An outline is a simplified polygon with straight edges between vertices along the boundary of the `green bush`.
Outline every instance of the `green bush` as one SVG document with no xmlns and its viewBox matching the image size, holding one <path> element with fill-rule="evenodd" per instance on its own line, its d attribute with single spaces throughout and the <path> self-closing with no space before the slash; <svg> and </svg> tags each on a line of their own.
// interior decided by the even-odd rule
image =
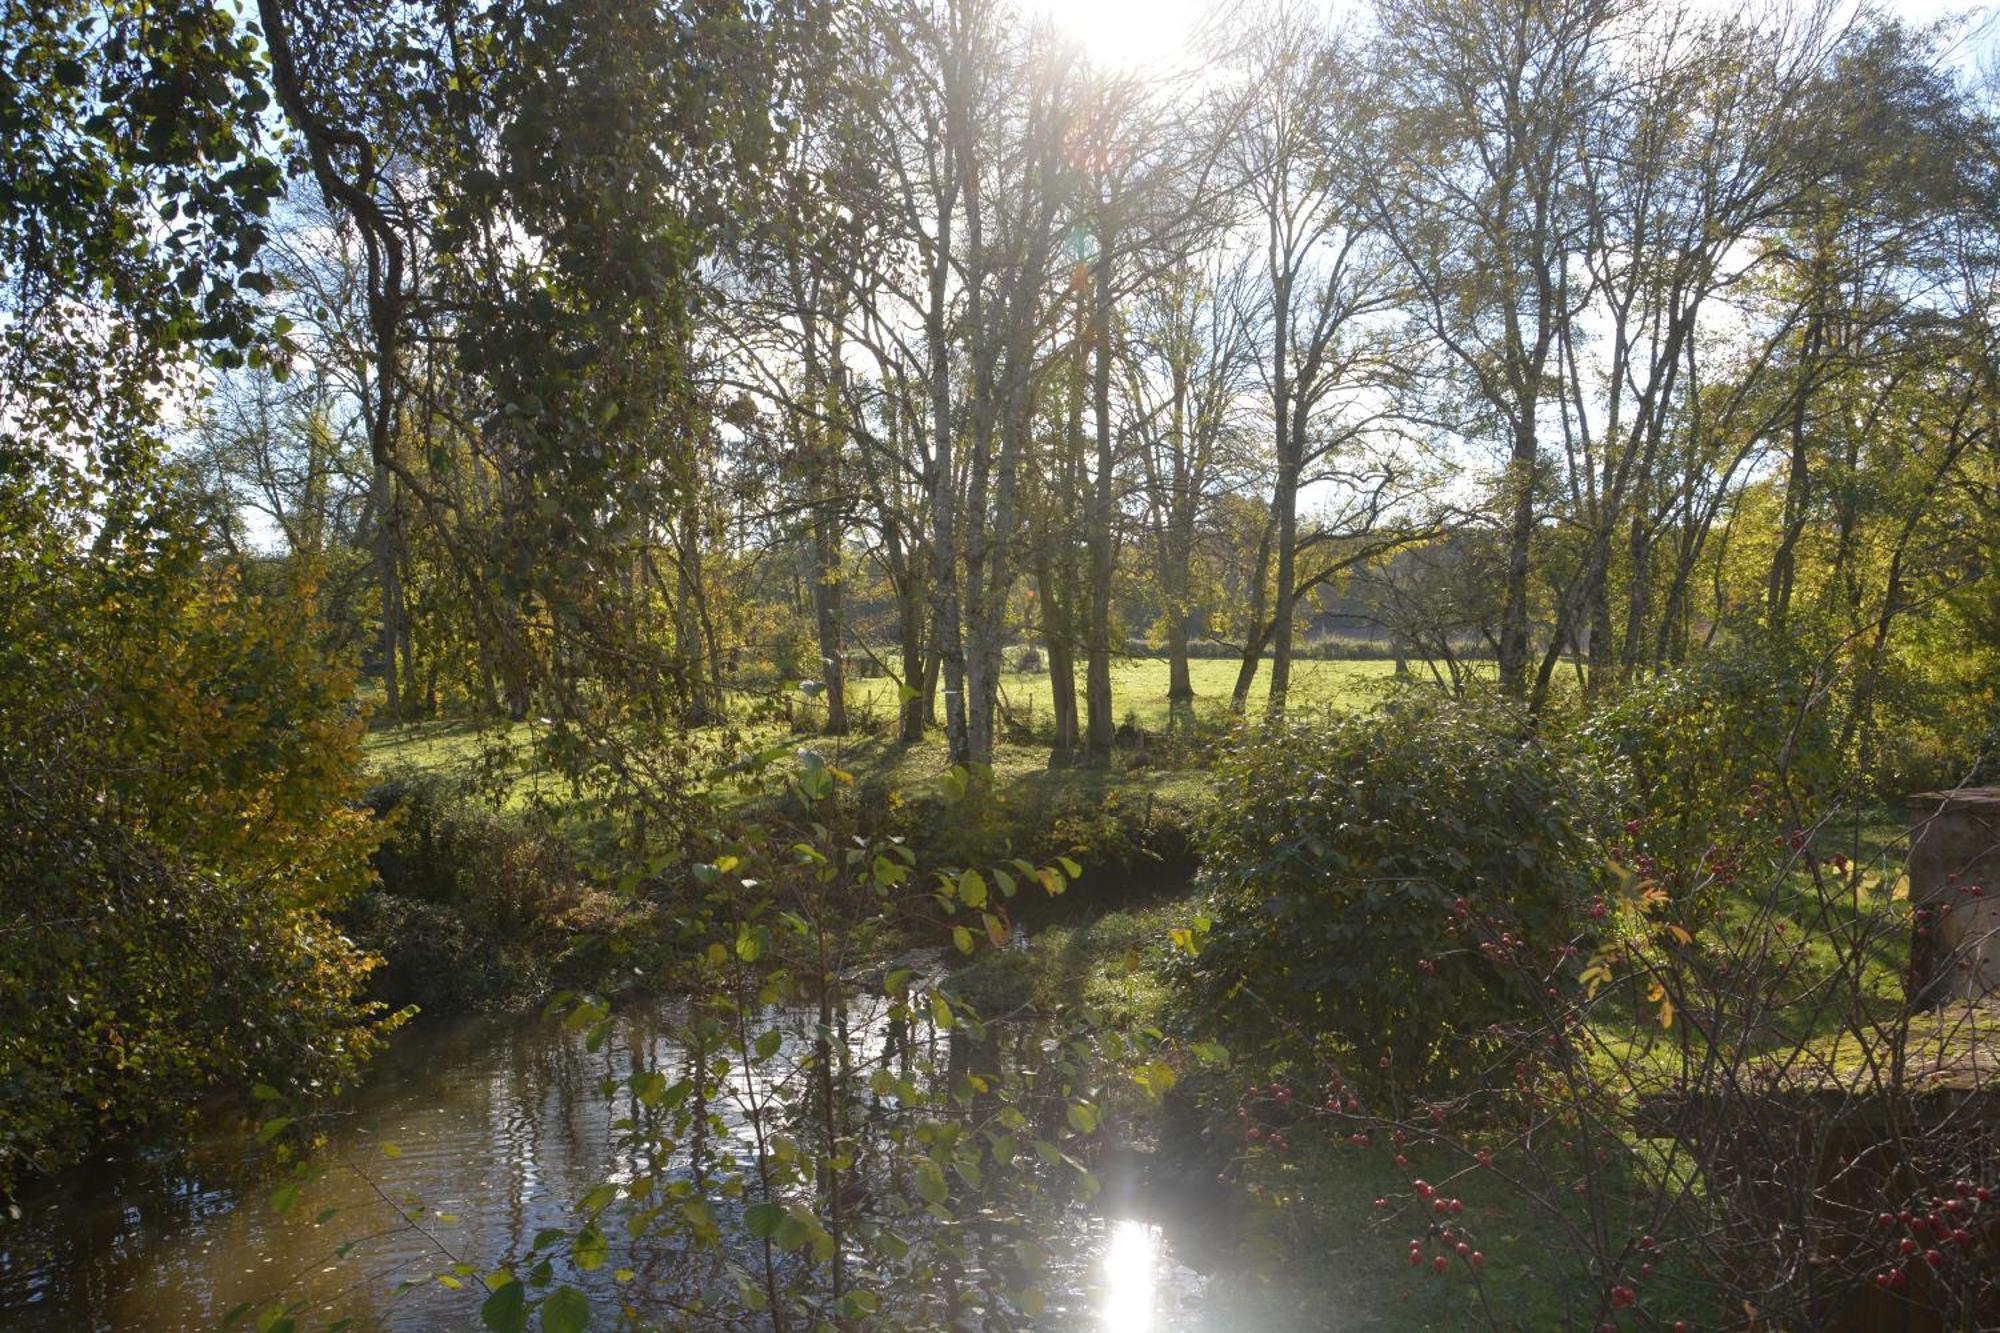
<svg viewBox="0 0 2000 1333">
<path fill-rule="evenodd" d="M 248 1094 L 260 1082 L 306 1098 L 333 1090 L 353 1076 L 392 1026 L 362 992 L 375 961 L 334 928 L 329 916 L 369 882 L 378 829 L 354 806 L 360 784 L 359 722 L 350 717 L 351 677 L 323 659 L 316 624 L 293 609 L 313 602 L 309 586 L 284 603 L 246 595 L 234 568 L 204 563 L 197 548 L 170 542 L 81 556 L 61 531 L 46 528 L 0 542 L 0 826 L 0 1192 L 24 1174 L 59 1167 L 124 1136 L 169 1137 L 187 1127 L 203 1102 Z M 0 532 L 7 529 L 8 497 L 0 493 Z"/>
<path fill-rule="evenodd" d="M 1210 929 L 1180 973 L 1183 1000 L 1201 1020 L 1219 1022 L 1225 1039 L 1280 1044 L 1330 1039 L 1352 1059 L 1357 1079 L 1427 1090 L 1447 1084 L 1480 1058 L 1487 1028 L 1530 1013 L 1596 885 L 1598 859 L 1579 815 L 1580 781 L 1511 711 L 1495 705 L 1406 696 L 1363 715 L 1335 715 L 1254 734 L 1221 763 L 1215 805 L 1201 832 Z"/>
<path fill-rule="evenodd" d="M 1823 806 L 1840 770 L 1833 725 L 1827 715 L 1828 691 L 1815 688 L 1810 664 L 1796 648 L 1748 637 L 1719 647 L 1682 667 L 1633 683 L 1579 725 L 1572 742 L 1580 760 L 1605 778 L 1604 816 L 1619 821 L 1605 830 L 1615 856 L 1680 898 L 1704 907 L 1717 891 L 1737 882 L 1763 882 L 1776 860 L 1790 853 L 1793 833 Z"/>
<path fill-rule="evenodd" d="M 543 927 L 577 901 L 585 891 L 566 841 L 527 813 L 498 809 L 471 789 L 463 779 L 443 774 L 393 774 L 369 790 L 368 803 L 378 816 L 391 822 L 392 833 L 374 856 L 383 891 L 397 896 L 453 905 L 481 930 L 513 935 Z"/>
<path fill-rule="evenodd" d="M 530 812 L 497 809 L 462 779 L 440 774 L 406 773 L 388 776 L 368 792 L 368 804 L 391 832 L 374 855 L 381 888 L 357 898 L 342 917 L 354 934 L 386 962 L 377 992 L 394 1004 L 413 1003 L 430 1013 L 513 1008 L 537 1002 L 553 985 L 599 983 L 606 961 L 596 945 L 642 920 L 644 908 L 592 885 L 579 868 L 570 842 Z"/>
</svg>

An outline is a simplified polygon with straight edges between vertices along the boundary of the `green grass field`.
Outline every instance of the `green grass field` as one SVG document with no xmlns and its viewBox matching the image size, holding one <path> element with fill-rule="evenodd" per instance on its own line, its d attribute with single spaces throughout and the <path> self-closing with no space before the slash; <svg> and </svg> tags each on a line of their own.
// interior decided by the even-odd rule
<svg viewBox="0 0 2000 1333">
<path fill-rule="evenodd" d="M 436 720 L 372 728 L 364 740 L 364 754 L 374 772 L 400 770 L 470 772 L 498 741 L 523 754 L 531 749 L 540 725 L 535 722 L 484 724 L 461 720 Z M 896 710 L 896 684 L 885 678 L 849 682 L 851 737 L 823 739 L 818 745 L 859 774 L 899 782 L 924 780 L 945 767 L 942 732 L 934 733 L 921 746 L 905 747 L 890 742 Z M 1001 679 L 1002 721 L 1036 739 L 1023 743 L 1002 741 L 994 766 L 1004 780 L 1048 768 L 1048 750 L 1041 740 L 1051 727 L 1053 695 L 1045 672 L 1008 671 Z M 1385 661 L 1307 661 L 1295 663 L 1290 702 L 1294 710 L 1363 708 L 1379 697 L 1393 678 L 1393 664 Z M 1115 663 L 1113 677 L 1114 718 L 1153 733 L 1166 730 L 1168 670 L 1165 660 L 1131 659 Z M 1225 718 L 1238 664 L 1222 660 L 1198 660 L 1190 664 L 1197 719 L 1211 723 Z M 738 727 L 733 738 L 721 727 L 699 735 L 712 757 L 721 758 L 724 745 L 768 743 L 787 733 L 781 722 Z M 796 721 L 789 734 L 811 737 L 825 706 L 799 696 L 792 706 Z M 1248 712 L 1259 716 L 1268 700 L 1268 662 L 1250 693 Z M 531 791 L 542 778 L 533 764 L 520 765 L 516 782 Z"/>
<path fill-rule="evenodd" d="M 1305 661 L 1294 663 L 1290 703 L 1300 708 L 1365 706 L 1393 676 L 1393 664 L 1386 661 Z M 1158 659 L 1126 659 L 1114 663 L 1112 677 L 1114 716 L 1121 723 L 1129 719 L 1148 732 L 1164 729 L 1168 720 L 1168 663 Z M 1035 730 L 1048 726 L 1053 712 L 1053 694 L 1045 671 L 1024 672 L 1008 670 L 999 683 L 1002 711 L 1016 725 Z M 1189 664 L 1197 717 L 1208 719 L 1225 715 L 1239 665 L 1233 661 L 1207 658 Z M 887 678 L 850 681 L 850 709 L 863 715 L 894 718 L 897 686 Z M 1264 663 L 1250 692 L 1249 709 L 1260 713 L 1268 700 L 1269 664 Z M 1084 684 L 1079 666 L 1079 708 Z"/>
</svg>

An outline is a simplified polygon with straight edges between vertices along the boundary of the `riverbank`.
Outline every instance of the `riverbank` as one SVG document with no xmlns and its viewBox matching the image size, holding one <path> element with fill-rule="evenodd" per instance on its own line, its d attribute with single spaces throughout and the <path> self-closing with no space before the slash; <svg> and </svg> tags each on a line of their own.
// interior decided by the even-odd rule
<svg viewBox="0 0 2000 1333">
<path fill-rule="evenodd" d="M 376 996 L 395 1007 L 413 1003 L 431 1014 L 531 1009 L 556 990 L 618 991 L 646 975 L 670 973 L 678 948 L 674 915 L 686 870 L 663 852 L 645 873 L 634 873 L 622 816 L 577 788 L 555 784 L 538 768 L 529 735 L 421 723 L 371 735 L 371 808 L 393 828 L 376 861 L 380 883 L 347 906 L 341 921 L 359 943 L 386 961 L 373 983 Z M 1060 898 L 1029 894 L 1009 903 L 1010 914 L 1029 929 L 1107 908 L 1193 878 L 1194 832 L 1209 795 L 1204 769 L 1162 766 L 1123 750 L 1108 767 L 1052 767 L 1042 748 L 1004 745 L 976 800 L 955 799 L 935 745 L 907 746 L 866 737 L 800 738 L 773 743 L 815 751 L 853 779 L 831 797 L 854 836 L 900 836 L 923 867 L 1066 858 L 1079 868 Z M 710 801 L 716 821 L 742 835 L 782 823 L 785 796 L 748 795 L 724 787 Z"/>
</svg>

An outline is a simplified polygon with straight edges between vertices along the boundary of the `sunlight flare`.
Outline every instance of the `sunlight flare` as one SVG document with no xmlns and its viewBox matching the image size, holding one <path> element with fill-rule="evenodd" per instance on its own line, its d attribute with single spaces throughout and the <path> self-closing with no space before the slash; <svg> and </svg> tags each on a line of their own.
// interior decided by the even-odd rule
<svg viewBox="0 0 2000 1333">
<path fill-rule="evenodd" d="M 1104 1274 L 1104 1304 L 1100 1327 L 1107 1333 L 1148 1333 L 1155 1328 L 1158 1299 L 1158 1276 L 1161 1265 L 1161 1234 L 1158 1228 L 1134 1219 L 1122 1219 L 1114 1223 L 1103 1260 Z"/>
</svg>

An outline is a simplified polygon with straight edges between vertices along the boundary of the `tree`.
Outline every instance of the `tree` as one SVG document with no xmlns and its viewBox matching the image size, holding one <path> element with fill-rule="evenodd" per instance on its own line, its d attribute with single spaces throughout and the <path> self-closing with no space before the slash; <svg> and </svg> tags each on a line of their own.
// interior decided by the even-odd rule
<svg viewBox="0 0 2000 1333">
<path fill-rule="evenodd" d="M 1487 4 L 1464 0 L 1387 0 L 1378 11 L 1383 37 L 1377 58 L 1382 77 L 1394 86 L 1379 154 L 1366 170 L 1373 218 L 1400 257 L 1399 277 L 1465 405 L 1442 402 L 1460 434 L 1496 443 L 1504 461 L 1495 486 L 1506 535 L 1507 562 L 1499 630 L 1499 673 L 1503 691 L 1524 698 L 1529 686 L 1531 556 L 1546 481 L 1542 438 L 1563 337 L 1584 301 L 1567 280 L 1584 235 L 1583 183 L 1574 146 L 1605 94 L 1605 62 L 1621 7 L 1609 0 Z"/>
</svg>

